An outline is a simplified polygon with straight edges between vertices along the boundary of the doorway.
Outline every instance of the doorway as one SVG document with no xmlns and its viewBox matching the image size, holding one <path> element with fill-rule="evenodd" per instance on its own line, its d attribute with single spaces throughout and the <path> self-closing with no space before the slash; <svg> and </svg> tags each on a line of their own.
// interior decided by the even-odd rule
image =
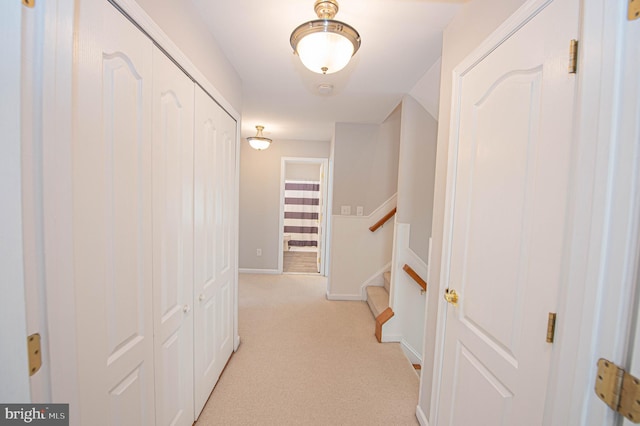
<svg viewBox="0 0 640 426">
<path fill-rule="evenodd" d="M 324 260 L 326 256 L 326 189 L 327 185 L 326 172 L 329 161 L 325 158 L 298 158 L 284 157 L 281 162 L 280 221 L 279 232 L 280 236 L 279 269 L 281 273 L 296 273 L 325 275 Z"/>
</svg>

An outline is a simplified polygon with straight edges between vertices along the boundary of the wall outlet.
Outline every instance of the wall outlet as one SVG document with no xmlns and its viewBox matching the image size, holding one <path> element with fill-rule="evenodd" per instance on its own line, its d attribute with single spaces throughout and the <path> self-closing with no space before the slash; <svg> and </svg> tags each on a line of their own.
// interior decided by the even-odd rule
<svg viewBox="0 0 640 426">
<path fill-rule="evenodd" d="M 359 216 L 363 216 L 364 212 L 363 206 L 357 206 L 356 211 L 356 215 Z"/>
<path fill-rule="evenodd" d="M 256 256 L 260 257 L 261 255 L 262 257 L 262 249 L 258 248 L 256 251 Z"/>
<path fill-rule="evenodd" d="M 343 206 L 345 205 L 341 206 L 341 215 L 351 215 L 351 206 Z"/>
</svg>

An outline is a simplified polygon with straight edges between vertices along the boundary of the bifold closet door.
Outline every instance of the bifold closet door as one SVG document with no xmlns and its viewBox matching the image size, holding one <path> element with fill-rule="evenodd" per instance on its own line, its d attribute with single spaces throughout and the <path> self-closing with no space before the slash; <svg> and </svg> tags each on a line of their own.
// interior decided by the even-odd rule
<svg viewBox="0 0 640 426">
<path fill-rule="evenodd" d="M 73 180 L 74 272 L 76 300 L 78 375 L 80 414 L 77 424 L 107 425 L 154 425 L 154 377 L 152 295 L 151 105 L 152 87 L 152 42 L 105 1 L 82 9 L 78 27 L 78 52 L 75 73 L 76 101 L 74 105 Z"/>
<path fill-rule="evenodd" d="M 199 415 L 233 350 L 235 271 L 235 243 L 234 234 L 235 206 L 236 122 L 200 88 L 196 86 L 195 113 L 195 223 L 194 270 L 195 299 L 194 303 L 195 329 L 195 416 Z"/>
<path fill-rule="evenodd" d="M 152 147 L 153 169 L 153 296 L 154 312 L 156 423 L 160 425 L 192 425 L 194 419 L 193 352 L 193 124 L 194 84 L 175 64 L 158 49 L 153 47 L 153 118 Z"/>
</svg>

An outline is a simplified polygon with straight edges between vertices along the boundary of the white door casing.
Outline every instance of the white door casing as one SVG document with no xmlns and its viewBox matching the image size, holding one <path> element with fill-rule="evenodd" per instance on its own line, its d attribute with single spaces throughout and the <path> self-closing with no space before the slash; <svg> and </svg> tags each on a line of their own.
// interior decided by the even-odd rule
<svg viewBox="0 0 640 426">
<path fill-rule="evenodd" d="M 155 357 L 155 370 L 156 420 L 158 424 L 177 425 L 191 425 L 194 419 L 193 412 L 194 395 L 193 380 L 193 196 L 193 137 L 194 83 L 163 53 L 155 46 L 153 52 L 153 128 L 152 133 L 153 179 L 153 294 Z"/>
<path fill-rule="evenodd" d="M 0 269 L 3 275 L 1 290 L 0 307 L 6 320 L 0 324 L 0 341 L 3 347 L 12 349 L 0 351 L 0 374 L 3 384 L 0 388 L 0 402 L 30 402 L 30 393 L 26 345 L 27 327 L 26 320 L 25 289 L 23 265 L 21 147 L 21 74 L 22 4 L 18 2 L 1 2 L 0 7 L 0 49 L 3 53 L 3 64 L 0 68 L 0 85 L 3 96 L 0 102 L 0 129 L 2 136 L 0 147 L 0 195 L 3 208 L 0 211 Z"/>
<path fill-rule="evenodd" d="M 194 251 L 194 301 L 195 417 L 198 417 L 234 348 L 233 334 L 235 318 L 234 301 L 235 275 L 234 236 L 236 146 L 235 142 L 236 122 L 200 88 L 196 86 L 195 105 L 195 146 Z"/>
<path fill-rule="evenodd" d="M 455 70 L 452 121 L 441 288 L 438 297 L 442 298 L 446 287 L 457 290 L 460 299 L 457 307 L 441 302 L 436 370 L 441 364 L 443 372 L 434 374 L 435 424 L 448 425 L 487 424 L 538 424 L 542 422 L 552 346 L 545 341 L 548 312 L 556 312 L 556 300 L 562 272 L 562 255 L 571 158 L 571 143 L 574 79 L 567 71 L 568 41 L 577 34 L 577 2 L 573 0 L 556 0 L 551 2 L 530 2 L 531 8 L 515 17 L 523 23 L 493 50 L 489 50 L 477 60 L 465 62 Z"/>
<path fill-rule="evenodd" d="M 99 6 L 84 9 L 79 21 L 78 58 L 76 73 L 75 135 L 73 149 L 73 194 L 75 287 L 76 297 L 80 424 L 126 424 L 155 425 L 154 408 L 153 324 L 152 307 L 152 210 L 151 189 L 152 43 L 106 1 Z"/>
</svg>

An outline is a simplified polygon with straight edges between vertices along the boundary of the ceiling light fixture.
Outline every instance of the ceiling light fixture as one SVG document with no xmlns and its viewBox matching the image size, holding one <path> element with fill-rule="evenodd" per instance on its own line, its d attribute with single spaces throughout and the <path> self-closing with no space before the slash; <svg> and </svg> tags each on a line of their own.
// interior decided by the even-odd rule
<svg viewBox="0 0 640 426">
<path fill-rule="evenodd" d="M 264 126 L 258 125 L 256 126 L 257 132 L 256 136 L 252 137 L 247 137 L 247 141 L 248 141 L 251 147 L 257 150 L 263 150 L 268 149 L 273 140 L 265 137 L 264 138 L 262 131 L 264 130 Z"/>
<path fill-rule="evenodd" d="M 303 63 L 308 69 L 317 73 L 328 74 L 334 73 L 344 68 L 361 45 L 360 35 L 352 26 L 339 21 L 333 20 L 338 11 L 338 4 L 336 0 L 316 0 L 314 9 L 319 19 L 307 22 L 297 27 L 292 33 L 290 39 L 290 44 Z"/>
</svg>

